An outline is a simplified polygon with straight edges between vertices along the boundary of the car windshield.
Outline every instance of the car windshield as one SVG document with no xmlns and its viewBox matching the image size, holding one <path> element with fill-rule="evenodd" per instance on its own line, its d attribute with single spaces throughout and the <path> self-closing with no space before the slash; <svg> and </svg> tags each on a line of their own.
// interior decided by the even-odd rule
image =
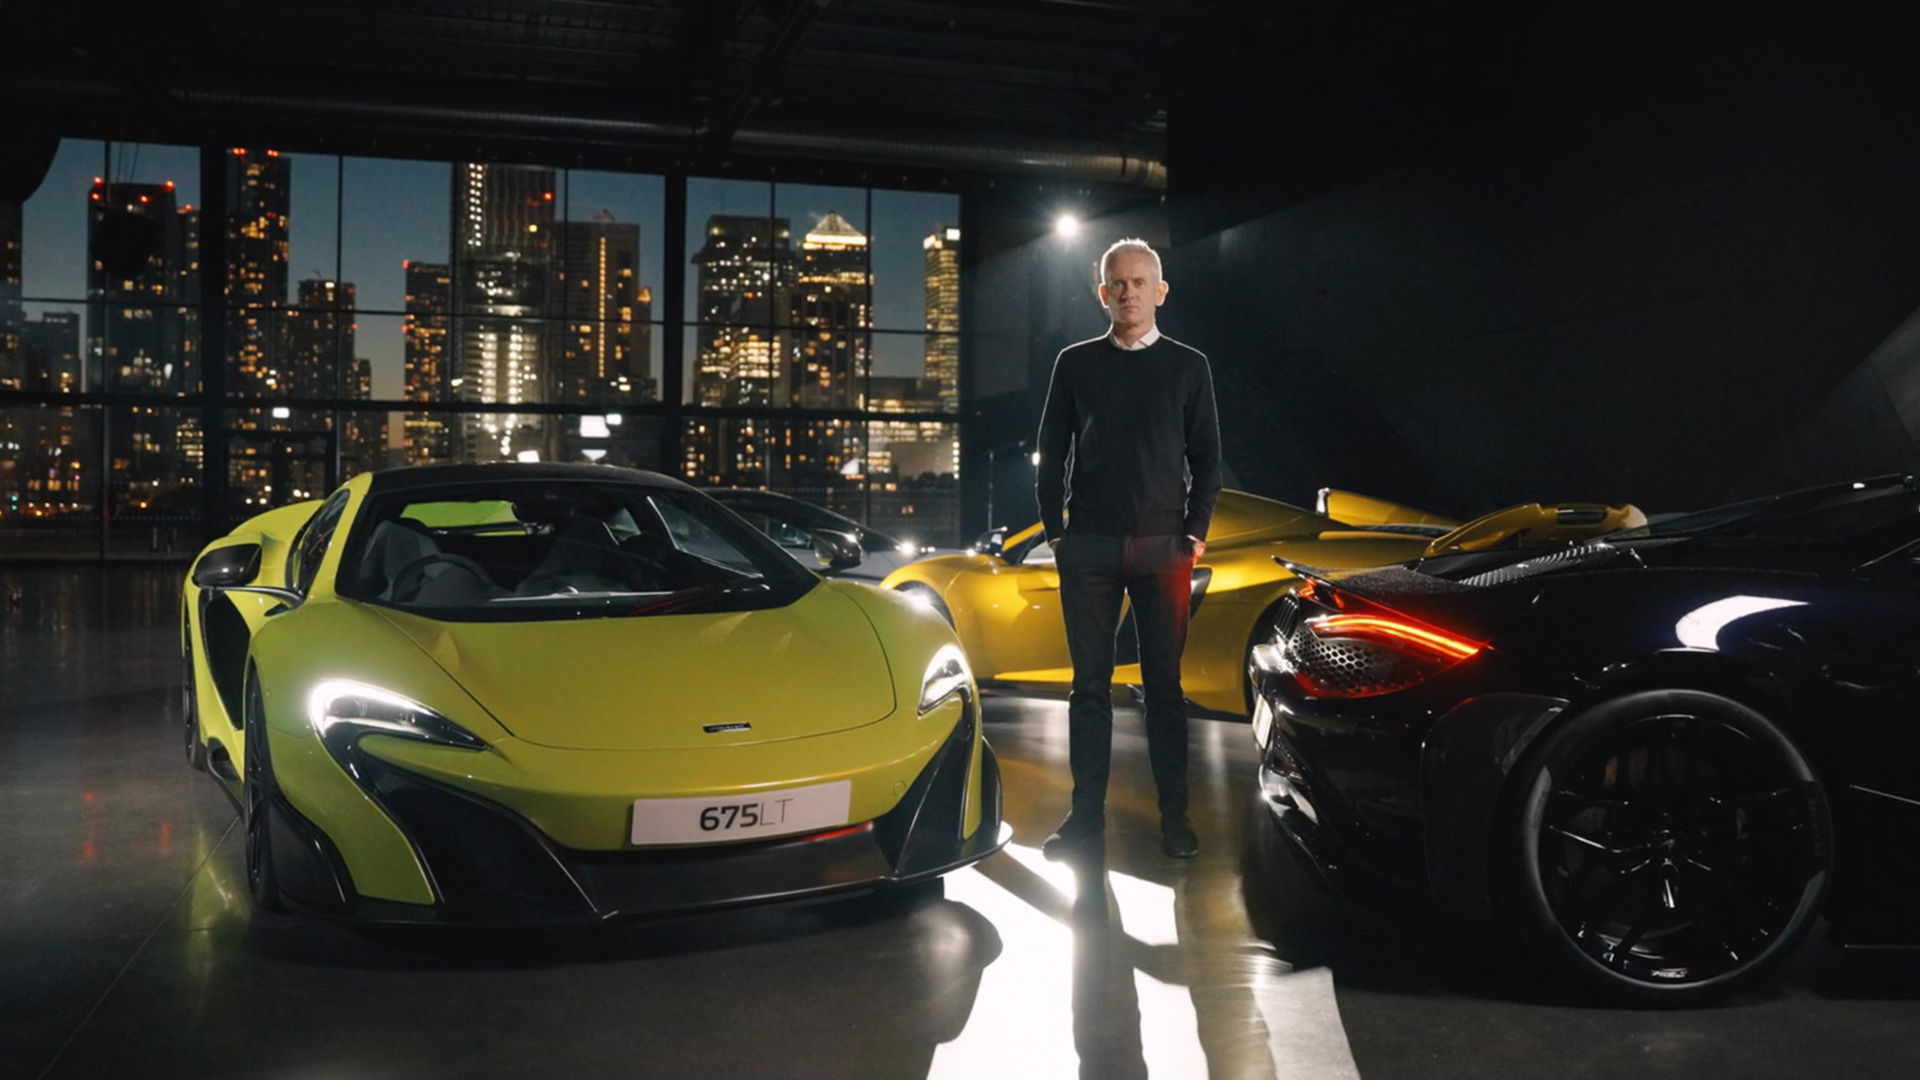
<svg viewBox="0 0 1920 1080">
<path fill-rule="evenodd" d="M 635 483 L 550 479 L 509 481 L 417 489 L 372 495 L 357 519 L 339 571 L 338 592 L 348 597 L 454 620 L 521 620 L 705 612 L 776 607 L 793 602 L 819 579 L 760 534 L 698 492 Z"/>
<path fill-rule="evenodd" d="M 1902 477 L 1816 488 L 1733 503 L 1700 512 L 1669 517 L 1609 535 L 1610 540 L 1695 536 L 1758 542 L 1791 542 L 1839 539 L 1871 532 L 1914 517 L 1917 508 L 1912 480 Z"/>
</svg>

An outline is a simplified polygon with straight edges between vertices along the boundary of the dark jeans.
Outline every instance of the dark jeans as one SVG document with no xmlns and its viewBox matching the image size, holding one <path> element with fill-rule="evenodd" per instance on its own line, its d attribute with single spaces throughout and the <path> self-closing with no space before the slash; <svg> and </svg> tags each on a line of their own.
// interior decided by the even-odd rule
<svg viewBox="0 0 1920 1080">
<path fill-rule="evenodd" d="M 1150 762 L 1163 815 L 1187 811 L 1187 718 L 1179 668 L 1190 616 L 1190 581 L 1194 558 L 1187 537 L 1175 535 L 1121 537 L 1074 532 L 1061 541 L 1056 556 L 1062 610 L 1074 673 L 1069 710 L 1070 760 L 1073 782 L 1073 812 L 1102 815 L 1109 778 L 1112 731 L 1112 677 L 1115 664 L 1115 640 L 1124 597 L 1129 598 L 1136 618 Z"/>
</svg>

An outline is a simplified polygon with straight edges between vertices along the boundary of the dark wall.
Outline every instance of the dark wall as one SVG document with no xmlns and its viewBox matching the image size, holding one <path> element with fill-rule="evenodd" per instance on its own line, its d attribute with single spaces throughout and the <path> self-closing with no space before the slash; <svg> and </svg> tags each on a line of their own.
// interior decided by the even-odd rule
<svg viewBox="0 0 1920 1080">
<path fill-rule="evenodd" d="M 1164 251 L 1168 242 L 1167 220 L 1158 198 L 1097 193 L 1085 189 L 1038 187 L 1030 184 L 994 187 L 969 195 L 972 250 L 965 344 L 975 402 L 962 469 L 963 479 L 978 477 L 979 488 L 969 488 L 963 529 L 976 532 L 998 524 L 1021 528 L 1038 520 L 1031 454 L 1053 361 L 1063 347 L 1107 331 L 1108 323 L 1094 290 L 1094 261 L 1116 239 L 1138 236 Z M 1073 213 L 1083 221 L 1079 233 L 1069 239 L 1056 234 L 1053 224 L 1061 213 Z M 1173 320 L 1167 320 L 1167 332 L 1178 334 Z"/>
<path fill-rule="evenodd" d="M 1407 27 L 1357 16 L 1312 26 L 1274 15 L 1235 50 L 1220 39 L 1193 55 L 1169 122 L 1174 248 L 1166 263 L 1181 324 L 1214 361 L 1228 459 L 1244 487 L 1300 502 L 1328 483 L 1464 514 L 1528 499 L 1633 501 L 1654 510 L 1698 505 L 1739 493 L 1865 471 L 1920 467 L 1920 451 L 1899 418 L 1917 332 L 1895 335 L 1920 304 L 1920 152 L 1902 43 L 1866 29 L 1815 21 L 1646 7 L 1607 21 Z"/>
</svg>

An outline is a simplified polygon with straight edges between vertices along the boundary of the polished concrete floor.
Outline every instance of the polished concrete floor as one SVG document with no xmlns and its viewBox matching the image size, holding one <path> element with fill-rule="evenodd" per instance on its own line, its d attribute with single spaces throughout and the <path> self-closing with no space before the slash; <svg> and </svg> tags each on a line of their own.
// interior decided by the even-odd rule
<svg viewBox="0 0 1920 1080">
<path fill-rule="evenodd" d="M 39 1077 L 1031 1077 L 1909 1077 L 1920 1075 L 1920 960 L 1850 957 L 1816 940 L 1773 986 L 1718 1008 L 1681 1014 L 1587 1009 L 1557 1003 L 1553 988 L 1523 984 L 1482 936 L 1402 908 L 1320 896 L 1277 850 L 1253 800 L 1253 751 L 1244 725 L 1196 720 L 1193 756 L 1202 857 L 1181 863 L 1160 856 L 1138 717 L 1122 710 L 1105 874 L 1074 874 L 1039 858 L 1036 846 L 1066 808 L 1064 704 L 1034 698 L 991 696 L 985 721 L 1004 764 L 1013 847 L 945 880 L 941 894 L 855 898 L 567 933 L 371 933 L 249 910 L 232 804 L 178 752 L 173 571 L 154 568 L 0 568 L 0 1076 Z"/>
</svg>

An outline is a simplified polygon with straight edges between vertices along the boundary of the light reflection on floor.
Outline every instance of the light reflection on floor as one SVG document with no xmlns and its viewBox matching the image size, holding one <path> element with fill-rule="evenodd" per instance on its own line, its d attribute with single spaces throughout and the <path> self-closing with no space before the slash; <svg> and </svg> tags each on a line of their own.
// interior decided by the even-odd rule
<svg viewBox="0 0 1920 1080">
<path fill-rule="evenodd" d="M 1209 941 L 1206 956 L 1192 943 L 1181 949 L 1175 888 L 1107 869 L 1102 890 L 1098 873 L 1048 861 L 1033 847 L 1013 843 L 995 861 L 951 875 L 946 879 L 946 898 L 972 907 L 995 925 L 1004 945 L 1000 958 L 983 972 L 974 1010 L 959 1037 L 936 1048 L 931 1078 L 976 1078 L 985 1076 L 1358 1077 L 1340 1025 L 1331 978 L 1324 970 L 1297 973 L 1254 943 L 1250 932 L 1239 942 Z M 1194 983 L 1195 974 L 1226 975 L 1233 986 Z M 1206 1040 L 1196 1004 L 1209 1009 Z"/>
</svg>

